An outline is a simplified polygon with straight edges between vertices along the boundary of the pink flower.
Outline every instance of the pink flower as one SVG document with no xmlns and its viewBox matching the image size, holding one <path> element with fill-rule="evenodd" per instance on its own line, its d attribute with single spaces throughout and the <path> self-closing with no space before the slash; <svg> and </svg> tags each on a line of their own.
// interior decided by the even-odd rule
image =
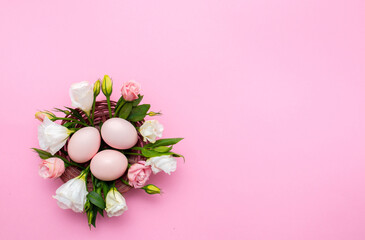
<svg viewBox="0 0 365 240">
<path fill-rule="evenodd" d="M 59 158 L 55 157 L 51 158 L 49 158 L 42 161 L 42 162 L 39 166 L 39 175 L 45 179 L 48 178 L 56 178 L 61 176 L 65 170 L 64 162 Z"/>
<path fill-rule="evenodd" d="M 55 117 L 56 117 L 52 112 L 46 111 L 38 111 L 37 113 L 36 111 L 35 118 L 37 119 L 42 122 L 43 122 L 45 117 L 47 117 L 51 120 Z"/>
<path fill-rule="evenodd" d="M 134 164 L 129 168 L 128 173 L 129 184 L 135 188 L 142 188 L 145 184 L 149 178 L 150 174 L 151 176 L 152 171 L 150 166 L 145 166 L 145 162 L 143 161 L 138 161 L 140 162 Z"/>
<path fill-rule="evenodd" d="M 136 99 L 138 99 L 138 95 L 140 92 L 141 87 L 140 84 L 132 80 L 129 81 L 124 83 L 121 89 L 122 95 L 126 101 L 132 101 Z"/>
</svg>

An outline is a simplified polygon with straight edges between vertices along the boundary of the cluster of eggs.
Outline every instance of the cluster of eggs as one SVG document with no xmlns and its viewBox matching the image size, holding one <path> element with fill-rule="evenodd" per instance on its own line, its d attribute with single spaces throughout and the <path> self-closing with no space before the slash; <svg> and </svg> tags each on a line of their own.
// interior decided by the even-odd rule
<svg viewBox="0 0 365 240">
<path fill-rule="evenodd" d="M 69 156 L 72 160 L 78 163 L 84 163 L 90 161 L 90 170 L 95 177 L 101 180 L 108 181 L 114 180 L 122 176 L 126 170 L 128 165 L 128 161 L 125 155 L 119 151 L 111 149 L 103 150 L 98 153 L 102 138 L 106 144 L 113 148 L 122 150 L 131 148 L 138 142 L 138 135 L 134 126 L 129 122 L 120 118 L 111 118 L 104 122 L 101 128 L 101 136 L 98 129 L 94 127 L 86 127 L 79 130 L 73 134 L 68 143 L 68 147 L 67 148 Z"/>
</svg>

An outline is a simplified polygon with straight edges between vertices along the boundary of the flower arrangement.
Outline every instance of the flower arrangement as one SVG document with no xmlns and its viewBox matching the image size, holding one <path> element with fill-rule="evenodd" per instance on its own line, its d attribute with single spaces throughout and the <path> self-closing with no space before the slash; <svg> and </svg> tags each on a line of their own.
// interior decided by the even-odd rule
<svg viewBox="0 0 365 240">
<path fill-rule="evenodd" d="M 121 90 L 121 96 L 117 102 L 110 99 L 113 88 L 113 82 L 109 76 L 105 75 L 102 81 L 97 80 L 93 85 L 86 81 L 72 84 L 69 91 L 72 107 L 55 108 L 54 112 L 64 114 L 63 118 L 50 111 L 41 111 L 36 113 L 35 117 L 42 122 L 38 128 L 38 137 L 40 149 L 33 148 L 42 160 L 39 166 L 39 175 L 44 178 L 61 178 L 64 184 L 59 187 L 53 197 L 61 209 L 70 209 L 78 213 L 86 213 L 89 227 L 94 226 L 98 214 L 104 216 L 105 211 L 108 217 L 121 216 L 127 209 L 126 201 L 122 194 L 133 188 L 142 189 L 149 194 L 158 194 L 162 192 L 157 186 L 147 183 L 151 174 L 162 172 L 170 174 L 176 170 L 177 162 L 175 158 L 183 156 L 172 151 L 173 146 L 183 139 L 181 138 L 168 138 L 162 139 L 163 125 L 156 120 L 145 120 L 145 116 L 156 116 L 160 114 L 149 110 L 150 104 L 140 104 L 143 98 L 140 94 L 140 84 L 134 81 L 129 81 L 123 84 Z M 96 97 L 100 94 L 101 89 L 107 100 L 96 101 Z"/>
</svg>

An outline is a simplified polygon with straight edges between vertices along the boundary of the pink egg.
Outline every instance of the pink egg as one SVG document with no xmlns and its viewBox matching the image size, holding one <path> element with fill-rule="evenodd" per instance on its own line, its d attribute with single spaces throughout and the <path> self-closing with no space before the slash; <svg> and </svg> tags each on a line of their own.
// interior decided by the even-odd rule
<svg viewBox="0 0 365 240">
<path fill-rule="evenodd" d="M 128 149 L 132 147 L 137 143 L 138 139 L 138 135 L 136 130 L 134 126 L 128 121 L 121 118 L 111 118 L 103 123 L 101 130 L 101 135 L 104 141 L 110 146 L 117 149 Z"/>
<path fill-rule="evenodd" d="M 79 130 L 73 134 L 69 141 L 67 148 L 70 158 L 74 161 L 78 163 L 83 163 L 88 161 L 98 152 L 100 145 L 101 140 L 99 131 L 93 127 L 86 127 Z"/>
<path fill-rule="evenodd" d="M 104 181 L 111 181 L 119 178 L 124 174 L 126 170 L 128 165 L 128 161 L 125 155 L 115 150 L 103 150 L 96 154 L 91 161 L 90 165 L 90 169 L 93 175 L 97 178 Z"/>
</svg>

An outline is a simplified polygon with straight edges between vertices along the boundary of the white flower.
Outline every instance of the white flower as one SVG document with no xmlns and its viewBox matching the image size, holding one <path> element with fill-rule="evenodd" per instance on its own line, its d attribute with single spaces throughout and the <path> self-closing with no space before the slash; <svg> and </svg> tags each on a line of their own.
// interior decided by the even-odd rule
<svg viewBox="0 0 365 240">
<path fill-rule="evenodd" d="M 161 124 L 156 120 L 147 120 L 149 121 L 145 121 L 143 125 L 141 126 L 139 130 L 142 136 L 144 141 L 148 140 L 149 141 L 152 143 L 156 142 L 156 137 L 162 137 L 162 133 L 164 129 L 162 124 Z"/>
<path fill-rule="evenodd" d="M 170 155 L 163 155 L 161 156 L 149 158 L 146 162 L 145 166 L 151 165 L 152 170 L 154 174 L 159 173 L 157 172 L 163 171 L 168 174 L 170 175 L 170 173 L 175 171 L 177 166 L 177 160 Z"/>
<path fill-rule="evenodd" d="M 45 117 L 41 125 L 38 126 L 38 138 L 41 149 L 49 152 L 53 155 L 62 148 L 65 144 L 67 140 L 67 139 L 72 131 L 61 125 L 53 122 L 46 117 Z"/>
<path fill-rule="evenodd" d="M 127 207 L 126 202 L 124 198 L 114 186 L 108 193 L 106 197 L 106 210 L 108 217 L 119 216 L 123 214 L 128 208 Z"/>
<path fill-rule="evenodd" d="M 58 206 L 63 209 L 71 209 L 75 212 L 79 212 L 77 213 L 83 212 L 84 208 L 84 205 L 86 201 L 86 197 L 88 193 L 86 187 L 85 179 L 85 175 L 82 176 L 84 177 L 77 177 L 73 179 L 72 179 L 65 183 L 56 190 L 56 195 L 52 197 L 56 199 L 57 199 Z"/>
<path fill-rule="evenodd" d="M 78 108 L 84 111 L 89 115 L 91 109 L 93 104 L 94 98 L 94 93 L 92 84 L 86 81 L 81 82 L 72 84 L 69 90 L 69 94 L 72 102 L 72 106 L 76 108 Z"/>
</svg>

